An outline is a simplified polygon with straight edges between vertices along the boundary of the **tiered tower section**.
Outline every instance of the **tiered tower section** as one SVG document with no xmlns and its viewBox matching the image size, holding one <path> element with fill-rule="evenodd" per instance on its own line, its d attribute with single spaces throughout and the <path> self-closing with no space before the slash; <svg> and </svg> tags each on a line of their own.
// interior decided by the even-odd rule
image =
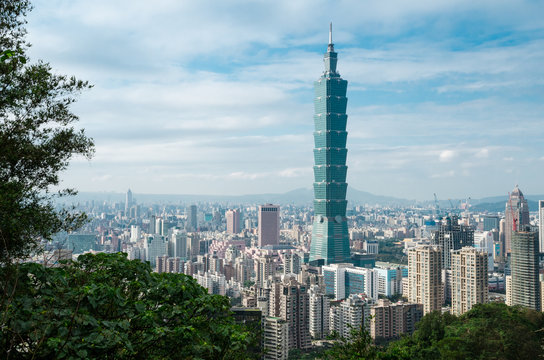
<svg viewBox="0 0 544 360">
<path fill-rule="evenodd" d="M 344 262 L 350 261 L 350 253 L 348 231 L 346 217 L 346 192 L 347 188 L 346 177 L 347 170 L 346 161 L 347 152 L 346 145 L 347 134 L 346 129 L 347 116 L 346 112 L 347 100 L 346 95 L 347 81 L 342 79 L 336 70 L 337 62 L 337 57 L 332 40 L 332 25 L 330 26 L 328 50 L 324 55 L 325 70 L 322 76 L 314 83 L 315 95 L 314 105 L 315 109 L 314 121 L 315 125 L 314 139 L 315 143 L 314 154 L 315 165 L 314 170 L 314 219 L 310 255 L 310 261 L 323 259 L 325 264 Z"/>
</svg>

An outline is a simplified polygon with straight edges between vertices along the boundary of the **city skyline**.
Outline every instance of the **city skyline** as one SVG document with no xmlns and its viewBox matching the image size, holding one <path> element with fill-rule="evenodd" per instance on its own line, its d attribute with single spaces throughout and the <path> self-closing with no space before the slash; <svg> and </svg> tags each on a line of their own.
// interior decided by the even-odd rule
<svg viewBox="0 0 544 360">
<path fill-rule="evenodd" d="M 542 4 L 511 2 L 455 2 L 438 4 L 390 2 L 386 5 L 367 3 L 299 3 L 277 2 L 272 10 L 267 4 L 228 3 L 212 7 L 207 3 L 190 4 L 130 2 L 130 6 L 102 2 L 84 3 L 37 1 L 28 24 L 31 57 L 51 62 L 53 69 L 90 81 L 96 87 L 82 95 L 74 109 L 97 146 L 96 156 L 89 162 L 80 158 L 72 163 L 69 171 L 63 174 L 64 184 L 85 191 L 125 191 L 129 187 L 136 193 L 221 194 L 279 193 L 307 186 L 312 182 L 312 82 L 322 66 L 320 59 L 328 23 L 335 22 L 335 41 L 342 44 L 342 75 L 352 83 L 347 95 L 350 103 L 348 181 L 354 188 L 375 194 L 429 200 L 435 191 L 443 198 L 485 197 L 505 193 L 517 183 L 529 194 L 541 192 L 538 179 L 544 176 L 544 147 L 538 142 L 544 134 L 540 123 L 543 116 L 542 95 L 543 26 L 537 14 L 542 13 Z"/>
</svg>

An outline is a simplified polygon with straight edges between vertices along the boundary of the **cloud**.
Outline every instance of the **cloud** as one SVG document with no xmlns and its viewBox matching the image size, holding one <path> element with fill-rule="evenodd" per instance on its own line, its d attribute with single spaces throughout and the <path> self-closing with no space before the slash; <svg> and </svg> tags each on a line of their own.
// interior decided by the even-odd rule
<svg viewBox="0 0 544 360">
<path fill-rule="evenodd" d="M 456 153 L 454 151 L 450 150 L 445 150 L 440 153 L 439 158 L 441 162 L 448 162 L 450 161 L 456 157 Z"/>
</svg>

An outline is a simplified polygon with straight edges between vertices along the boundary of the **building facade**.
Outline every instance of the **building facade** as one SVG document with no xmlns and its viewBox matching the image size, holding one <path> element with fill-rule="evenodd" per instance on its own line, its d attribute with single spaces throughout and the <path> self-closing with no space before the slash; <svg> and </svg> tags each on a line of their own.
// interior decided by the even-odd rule
<svg viewBox="0 0 544 360">
<path fill-rule="evenodd" d="M 289 329 L 289 349 L 305 349 L 311 347 L 311 340 L 309 330 L 309 317 L 310 313 L 309 306 L 309 296 L 306 286 L 300 284 L 294 278 L 284 280 L 280 285 L 280 312 L 279 317 L 283 319 L 287 322 Z"/>
<path fill-rule="evenodd" d="M 539 311 L 541 310 L 540 282 L 539 281 L 539 255 L 538 232 L 526 227 L 519 229 L 521 231 L 512 232 L 511 249 L 511 305 L 519 305 Z"/>
<path fill-rule="evenodd" d="M 452 313 L 456 315 L 460 315 L 470 310 L 475 304 L 488 302 L 488 273 L 487 268 L 488 254 L 484 251 L 469 247 L 465 247 L 452 253 L 451 285 Z"/>
<path fill-rule="evenodd" d="M 423 306 L 420 304 L 402 303 L 404 302 L 392 303 L 386 299 L 380 299 L 377 304 L 370 309 L 370 315 L 371 319 L 370 326 L 370 333 L 373 339 L 379 338 L 386 339 L 392 339 L 400 337 L 401 334 L 410 334 L 415 331 L 415 325 L 423 316 Z"/>
<path fill-rule="evenodd" d="M 227 229 L 227 233 L 232 234 L 236 234 L 240 232 L 240 210 L 238 209 L 230 209 L 225 212 L 226 225 Z"/>
<path fill-rule="evenodd" d="M 539 249 L 540 253 L 544 253 L 544 200 L 539 200 L 538 205 L 539 203 Z"/>
<path fill-rule="evenodd" d="M 286 321 L 277 317 L 265 317 L 263 321 L 263 344 L 264 352 L 263 360 L 287 360 L 289 349 L 288 343 L 289 335 L 289 328 Z"/>
<path fill-rule="evenodd" d="M 442 251 L 439 246 L 427 245 L 422 245 L 408 250 L 408 300 L 413 303 L 423 304 L 424 314 L 441 309 L 443 297 L 443 293 L 441 279 L 441 271 Z"/>
<path fill-rule="evenodd" d="M 324 339 L 329 333 L 329 325 L 330 303 L 330 297 L 322 293 L 318 285 L 313 285 L 309 291 L 309 304 L 310 308 L 309 321 L 309 332 L 313 339 Z"/>
<path fill-rule="evenodd" d="M 474 242 L 474 232 L 472 228 L 463 224 L 459 224 L 459 220 L 457 216 L 451 216 L 444 219 L 439 229 L 434 233 L 433 240 L 433 244 L 440 246 L 442 253 L 442 267 L 445 269 L 451 269 L 451 250 L 457 250 L 465 246 L 473 246 Z"/>
<path fill-rule="evenodd" d="M 315 144 L 314 153 L 314 216 L 310 254 L 310 261 L 321 261 L 325 264 L 348 262 L 350 258 L 349 236 L 346 215 L 346 208 L 347 204 L 346 195 L 347 186 L 346 179 L 347 172 L 346 159 L 347 153 L 346 144 L 347 134 L 346 130 L 347 116 L 346 112 L 347 100 L 346 96 L 347 86 L 347 81 L 342 79 L 336 69 L 337 57 L 332 40 L 332 27 L 330 31 L 328 50 L 324 55 L 325 70 L 322 76 L 314 83 L 315 95 L 314 103 L 315 111 L 314 120 L 315 124 L 314 139 Z"/>
<path fill-rule="evenodd" d="M 506 203 L 505 210 L 505 254 L 509 254 L 511 251 L 511 244 L 513 231 L 517 231 L 515 229 L 521 228 L 525 225 L 529 225 L 530 220 L 529 215 L 529 209 L 527 201 L 518 186 L 516 186 L 510 195 L 509 199 Z"/>
<path fill-rule="evenodd" d="M 268 245 L 279 245 L 280 212 L 280 206 L 271 204 L 259 205 L 258 220 L 258 246 L 261 247 Z"/>
</svg>

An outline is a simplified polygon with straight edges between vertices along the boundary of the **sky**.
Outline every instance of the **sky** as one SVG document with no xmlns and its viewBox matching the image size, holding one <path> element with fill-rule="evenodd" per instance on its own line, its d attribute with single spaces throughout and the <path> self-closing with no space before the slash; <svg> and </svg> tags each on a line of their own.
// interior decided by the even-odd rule
<svg viewBox="0 0 544 360">
<path fill-rule="evenodd" d="M 279 193 L 313 185 L 313 82 L 321 76 L 331 20 L 339 72 L 348 82 L 348 184 L 354 188 L 375 194 L 422 200 L 434 198 L 471 198 L 507 194 L 517 183 L 525 194 L 544 194 L 544 2 L 492 0 L 471 1 L 417 1 L 226 0 L 222 1 L 134 0 L 36 0 L 27 24 L 31 58 L 49 61 L 55 71 L 89 81 L 94 88 L 82 94 L 72 110 L 81 117 L 79 124 L 97 144 L 94 159 L 75 158 L 63 176 L 63 185 L 86 191 L 104 191 L 164 194 L 234 194 Z"/>
</svg>

